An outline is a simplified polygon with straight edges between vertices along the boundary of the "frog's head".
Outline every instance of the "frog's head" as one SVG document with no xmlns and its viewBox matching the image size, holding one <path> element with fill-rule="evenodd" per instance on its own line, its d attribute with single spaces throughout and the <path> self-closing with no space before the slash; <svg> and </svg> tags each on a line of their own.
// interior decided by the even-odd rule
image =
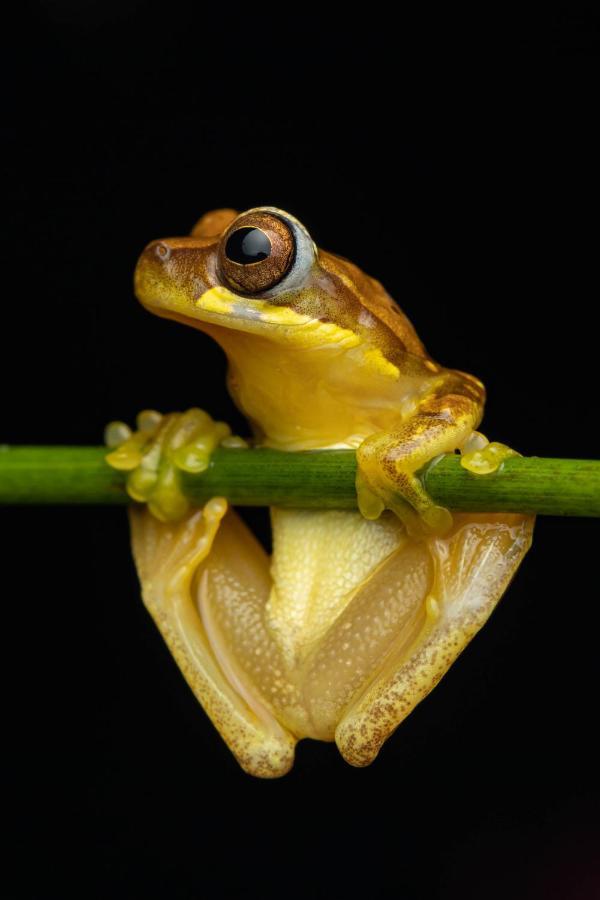
<svg viewBox="0 0 600 900">
<path fill-rule="evenodd" d="M 378 350 L 392 363 L 403 351 L 422 356 L 423 348 L 410 323 L 379 283 L 344 258 L 318 250 L 306 228 L 292 215 L 272 207 L 259 207 L 240 214 L 227 209 L 207 213 L 196 225 L 190 237 L 164 239 L 150 243 L 141 255 L 135 274 L 136 293 L 142 304 L 157 314 L 182 321 L 204 330 L 209 326 L 259 336 L 291 348 L 360 347 L 366 353 Z"/>
<path fill-rule="evenodd" d="M 144 306 L 159 315 L 181 321 L 208 332 L 225 350 L 231 364 L 233 394 L 243 378 L 252 392 L 274 391 L 284 372 L 287 386 L 302 385 L 310 391 L 327 385 L 334 391 L 366 393 L 370 396 L 382 394 L 382 383 L 396 383 L 400 375 L 418 378 L 439 370 L 427 356 L 410 322 L 379 284 L 346 259 L 318 250 L 305 227 L 294 216 L 273 207 L 258 207 L 239 214 L 232 210 L 218 210 L 203 216 L 189 237 L 153 241 L 142 253 L 135 272 L 135 292 Z M 242 399 L 241 404 L 246 410 L 249 404 Z"/>
</svg>

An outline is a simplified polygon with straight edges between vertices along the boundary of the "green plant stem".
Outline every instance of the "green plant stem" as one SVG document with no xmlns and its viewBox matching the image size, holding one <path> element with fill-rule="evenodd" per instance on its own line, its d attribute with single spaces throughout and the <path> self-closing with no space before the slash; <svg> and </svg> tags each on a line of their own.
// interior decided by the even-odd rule
<svg viewBox="0 0 600 900">
<path fill-rule="evenodd" d="M 482 511 L 507 511 L 569 516 L 600 517 L 600 461 L 517 457 L 507 459 L 498 472 L 478 477 L 462 469 L 458 455 L 447 455 L 428 465 L 421 473 L 424 485 L 436 502 L 455 510 Z M 313 508 L 356 508 L 354 484 L 356 465 L 354 452 L 347 450 L 289 453 L 268 449 L 219 449 L 213 455 L 209 469 L 200 475 L 183 475 L 183 490 L 197 505 L 216 495 L 225 496 L 235 505 L 272 505 Z M 0 504 L 123 504 L 129 501 L 124 489 L 125 475 L 109 467 L 104 460 L 106 448 L 85 446 L 0 446 Z"/>
</svg>

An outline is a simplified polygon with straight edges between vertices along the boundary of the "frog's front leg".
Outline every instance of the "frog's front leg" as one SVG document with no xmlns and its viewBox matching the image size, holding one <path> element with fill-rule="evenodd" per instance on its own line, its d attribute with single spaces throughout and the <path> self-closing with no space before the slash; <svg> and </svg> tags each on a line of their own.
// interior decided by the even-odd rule
<svg viewBox="0 0 600 900">
<path fill-rule="evenodd" d="M 112 467 L 129 473 L 126 482 L 127 492 L 133 500 L 146 503 L 152 514 L 161 521 L 178 521 L 190 510 L 190 504 L 180 487 L 180 472 L 200 473 L 208 467 L 211 454 L 217 446 L 231 436 L 230 428 L 223 422 L 215 422 L 204 410 L 192 408 L 183 413 L 171 413 L 164 416 L 153 410 L 144 410 L 137 417 L 137 430 L 132 432 L 124 422 L 112 422 L 105 428 L 105 442 L 112 449 L 105 459 Z"/>
<path fill-rule="evenodd" d="M 427 399 L 418 408 L 416 412 L 394 432 L 378 432 L 365 439 L 357 450 L 357 492 L 359 508 L 366 518 L 375 519 L 386 508 L 394 511 L 404 523 L 411 535 L 427 533 L 445 534 L 453 524 L 449 510 L 435 504 L 415 473 L 437 455 L 452 451 L 464 445 L 481 418 L 481 402 L 459 393 L 448 393 Z"/>
<path fill-rule="evenodd" d="M 164 416 L 147 412 L 138 417 L 139 430 L 132 434 L 118 422 L 109 425 L 107 439 L 115 447 L 106 459 L 113 465 L 130 471 L 128 489 L 132 496 L 149 504 L 131 506 L 130 516 L 133 551 L 146 605 L 190 687 L 244 769 L 258 777 L 277 777 L 286 773 L 292 765 L 296 739 L 278 723 L 269 706 L 231 651 L 219 620 L 220 610 L 236 608 L 244 624 L 251 620 L 255 607 L 265 604 L 270 590 L 269 561 L 264 551 L 222 497 L 212 499 L 201 509 L 190 509 L 178 486 L 179 468 L 198 471 L 207 466 L 211 450 L 229 430 L 198 409 Z M 268 640 L 255 622 L 252 637 L 254 647 L 268 657 Z"/>
</svg>

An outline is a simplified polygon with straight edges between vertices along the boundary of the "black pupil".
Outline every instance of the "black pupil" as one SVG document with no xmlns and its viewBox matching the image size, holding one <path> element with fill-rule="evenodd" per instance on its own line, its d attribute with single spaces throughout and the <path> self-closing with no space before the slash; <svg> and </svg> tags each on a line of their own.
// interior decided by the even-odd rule
<svg viewBox="0 0 600 900">
<path fill-rule="evenodd" d="M 242 227 L 233 232 L 227 240 L 225 251 L 227 257 L 233 262 L 246 265 L 262 261 L 271 255 L 271 244 L 266 234 L 258 228 L 250 227 Z"/>
</svg>

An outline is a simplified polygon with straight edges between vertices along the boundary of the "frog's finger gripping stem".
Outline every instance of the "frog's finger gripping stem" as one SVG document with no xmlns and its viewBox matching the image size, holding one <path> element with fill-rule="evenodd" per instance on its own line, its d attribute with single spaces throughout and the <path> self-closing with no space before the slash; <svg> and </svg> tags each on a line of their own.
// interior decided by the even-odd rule
<svg viewBox="0 0 600 900">
<path fill-rule="evenodd" d="M 137 418 L 137 430 L 133 433 L 124 422 L 112 422 L 105 428 L 105 442 L 111 450 L 105 460 L 116 469 L 129 472 L 125 488 L 133 500 L 147 503 L 151 513 L 162 522 L 178 521 L 188 512 L 190 504 L 180 486 L 180 472 L 200 473 L 208 467 L 212 452 L 221 442 L 240 440 L 231 437 L 231 430 L 224 422 L 215 422 L 204 410 L 192 408 L 184 412 L 164 415 L 152 410 L 142 411 Z"/>
<path fill-rule="evenodd" d="M 478 403 L 461 394 L 449 394 L 427 400 L 419 408 L 416 414 L 406 421 L 397 431 L 375 433 L 362 442 L 357 452 L 357 479 L 356 484 L 359 508 L 366 518 L 376 519 L 385 508 L 395 512 L 413 536 L 446 533 L 452 525 L 452 517 L 447 509 L 434 503 L 415 473 L 434 457 L 464 446 L 481 417 L 481 408 Z"/>
</svg>

